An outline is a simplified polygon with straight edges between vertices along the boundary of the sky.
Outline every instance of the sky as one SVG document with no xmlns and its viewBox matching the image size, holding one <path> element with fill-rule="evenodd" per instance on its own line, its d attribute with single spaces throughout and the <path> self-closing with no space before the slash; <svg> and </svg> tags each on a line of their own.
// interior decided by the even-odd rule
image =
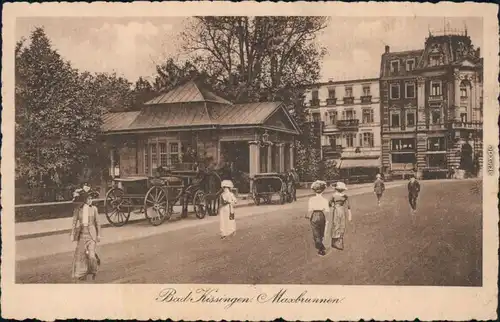
<svg viewBox="0 0 500 322">
<path fill-rule="evenodd" d="M 108 17 L 26 17 L 17 19 L 16 30 L 16 39 L 27 38 L 35 27 L 43 26 L 55 49 L 76 68 L 92 72 L 114 72 L 134 82 L 141 76 L 152 81 L 155 74 L 155 66 L 170 57 L 182 59 L 180 34 L 188 23 L 190 18 L 182 17 L 128 17 L 124 18 Z M 483 40 L 482 19 L 466 17 L 462 18 L 410 17 L 331 17 L 328 27 L 318 35 L 318 41 L 327 48 L 327 54 L 322 61 L 321 81 L 367 78 L 375 78 L 379 75 L 381 55 L 384 51 L 385 45 L 389 45 L 392 51 L 419 49 L 423 48 L 425 39 L 430 31 L 443 30 L 445 23 L 447 28 L 464 30 L 465 25 L 476 48 L 482 46 Z"/>
</svg>

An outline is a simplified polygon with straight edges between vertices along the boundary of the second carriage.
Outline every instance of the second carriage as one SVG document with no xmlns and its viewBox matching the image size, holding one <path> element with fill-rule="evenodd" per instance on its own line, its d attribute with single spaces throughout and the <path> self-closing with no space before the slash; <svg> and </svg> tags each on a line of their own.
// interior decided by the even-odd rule
<svg viewBox="0 0 500 322">
<path fill-rule="evenodd" d="M 251 197 L 257 206 L 261 204 L 261 202 L 268 204 L 272 204 L 272 197 L 275 195 L 279 196 L 279 203 L 284 204 L 288 202 L 292 202 L 297 200 L 296 193 L 296 182 L 294 174 L 290 172 L 285 173 L 262 173 L 254 175 L 251 193 Z"/>
<path fill-rule="evenodd" d="M 120 178 L 115 179 L 112 188 L 107 192 L 104 204 L 106 217 L 110 224 L 117 227 L 125 225 L 129 220 L 133 210 L 139 210 L 153 226 L 157 226 L 170 219 L 176 207 L 180 209 L 181 217 L 186 217 L 188 213 L 188 206 L 191 205 L 197 218 L 202 219 L 207 215 L 216 215 L 218 210 L 218 201 L 221 191 L 221 179 L 217 172 L 210 170 L 165 170 L 160 167 L 154 177 L 142 177 Z"/>
</svg>

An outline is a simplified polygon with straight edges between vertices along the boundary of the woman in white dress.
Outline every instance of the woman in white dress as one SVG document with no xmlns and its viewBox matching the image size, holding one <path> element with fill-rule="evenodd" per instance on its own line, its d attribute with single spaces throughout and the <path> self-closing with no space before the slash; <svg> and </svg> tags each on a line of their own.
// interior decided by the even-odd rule
<svg viewBox="0 0 500 322">
<path fill-rule="evenodd" d="M 223 180 L 221 184 L 223 191 L 220 198 L 221 199 L 219 211 L 220 222 L 220 226 L 221 240 L 229 236 L 234 235 L 236 231 L 236 227 L 234 213 L 234 207 L 237 202 L 235 195 L 230 191 L 234 187 L 232 181 L 228 180 Z"/>
</svg>

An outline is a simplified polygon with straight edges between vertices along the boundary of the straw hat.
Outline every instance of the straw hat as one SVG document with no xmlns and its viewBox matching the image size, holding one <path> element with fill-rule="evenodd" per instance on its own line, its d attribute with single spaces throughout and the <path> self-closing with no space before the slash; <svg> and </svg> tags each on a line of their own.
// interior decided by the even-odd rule
<svg viewBox="0 0 500 322">
<path fill-rule="evenodd" d="M 312 183 L 311 188 L 314 192 L 319 193 L 323 192 L 326 188 L 327 187 L 327 183 L 323 181 L 319 180 L 316 180 L 316 181 Z"/>
<path fill-rule="evenodd" d="M 228 188 L 232 189 L 234 186 L 232 181 L 230 180 L 223 180 L 221 183 L 221 187 L 224 188 Z"/>
<path fill-rule="evenodd" d="M 378 179 L 382 178 L 381 177 L 381 174 L 377 174 L 376 177 Z"/>
<path fill-rule="evenodd" d="M 337 182 L 336 185 L 335 189 L 338 190 L 347 190 L 347 188 L 345 184 L 346 183 L 341 182 Z"/>
</svg>

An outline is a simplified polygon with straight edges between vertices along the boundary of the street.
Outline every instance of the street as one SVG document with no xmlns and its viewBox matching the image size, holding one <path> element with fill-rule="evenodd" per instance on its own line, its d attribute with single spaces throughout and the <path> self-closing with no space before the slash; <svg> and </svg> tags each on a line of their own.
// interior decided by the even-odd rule
<svg viewBox="0 0 500 322">
<path fill-rule="evenodd" d="M 307 197 L 290 204 L 241 208 L 236 211 L 237 235 L 224 241 L 219 238 L 217 218 L 207 218 L 191 225 L 148 236 L 100 245 L 98 251 L 102 264 L 95 283 L 189 283 L 288 284 L 383 285 L 476 286 L 482 285 L 482 188 L 480 180 L 445 181 L 420 181 L 422 189 L 418 202 L 418 212 L 412 221 L 409 209 L 406 184 L 387 189 L 380 207 L 376 206 L 376 199 L 370 188 L 351 194 L 353 221 L 348 223 L 344 251 L 335 250 L 325 257 L 319 257 L 314 248 L 310 224 L 304 217 L 307 204 Z M 16 283 L 71 283 L 70 275 L 73 251 L 66 251 L 16 261 Z M 21 243 L 43 243 L 46 248 L 52 247 L 47 241 L 70 244 L 69 237 L 60 238 L 50 237 L 17 242 L 16 250 Z M 140 234 L 139 230 L 156 228 L 132 223 L 129 228 Z M 106 229 L 105 234 L 120 234 L 120 228 Z M 180 223 L 164 223 L 172 225 Z"/>
</svg>

